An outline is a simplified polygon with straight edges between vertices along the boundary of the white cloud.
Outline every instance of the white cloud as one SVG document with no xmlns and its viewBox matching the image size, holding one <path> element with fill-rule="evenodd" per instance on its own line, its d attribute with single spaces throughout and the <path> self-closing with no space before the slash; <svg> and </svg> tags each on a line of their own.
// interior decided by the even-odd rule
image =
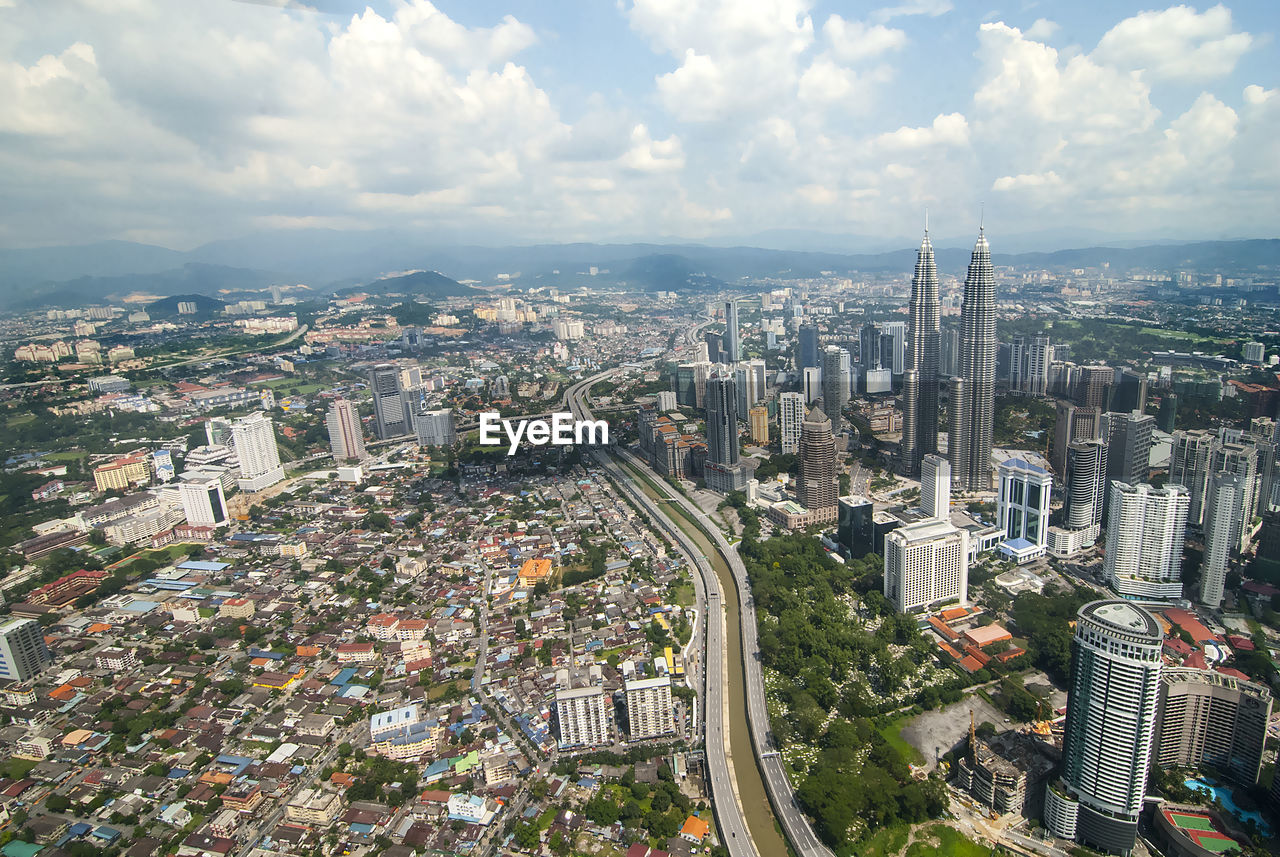
<svg viewBox="0 0 1280 857">
<path fill-rule="evenodd" d="M 627 13 L 632 29 L 649 39 L 656 49 L 674 57 L 681 63 L 674 71 L 658 76 L 657 87 L 666 111 L 685 122 L 712 122 L 752 117 L 770 109 L 772 104 L 794 92 L 798 76 L 797 59 L 814 41 L 808 0 L 712 0 L 695 4 L 680 0 L 636 0 Z"/>
<path fill-rule="evenodd" d="M 878 9 L 872 13 L 872 19 L 883 23 L 896 17 L 923 15 L 931 17 L 936 17 L 951 11 L 953 5 L 950 0 L 907 0 L 897 5 Z"/>
<path fill-rule="evenodd" d="M 823 27 L 823 34 L 834 57 L 843 62 L 857 62 L 901 49 L 907 44 L 907 36 L 903 30 L 885 27 L 881 24 L 868 24 L 858 21 L 848 21 L 837 14 L 832 14 Z"/>
<path fill-rule="evenodd" d="M 621 159 L 622 164 L 629 169 L 644 172 L 657 172 L 678 170 L 684 167 L 684 156 L 680 141 L 674 134 L 663 140 L 655 141 L 644 124 L 637 124 L 631 135 L 632 146 Z"/>
<path fill-rule="evenodd" d="M 916 149 L 932 146 L 958 146 L 967 144 L 969 139 L 969 127 L 965 116 L 959 113 L 937 115 L 930 126 L 920 127 L 910 127 L 904 126 L 894 131 L 880 135 L 875 141 L 878 148 L 891 151 Z"/>
<path fill-rule="evenodd" d="M 1096 60 L 1124 69 L 1141 69 L 1152 79 L 1164 78 L 1199 81 L 1231 74 L 1241 56 L 1250 49 L 1254 40 L 1248 32 L 1235 32 L 1230 10 L 1219 4 L 1199 14 L 1191 7 L 1180 5 L 1161 11 L 1145 11 L 1120 22 L 1103 36 L 1093 54 Z"/>
<path fill-rule="evenodd" d="M 1003 176 L 995 180 L 992 186 L 992 190 L 1001 191 L 1028 189 L 1036 189 L 1048 187 L 1057 187 L 1063 184 L 1062 178 L 1055 172 L 1051 170 L 1041 174 L 1024 174 L 1013 176 Z"/>
<path fill-rule="evenodd" d="M 1027 37 L 1039 41 L 1043 41 L 1053 36 L 1060 28 L 1057 23 L 1044 18 L 1039 18 L 1025 32 Z"/>
</svg>

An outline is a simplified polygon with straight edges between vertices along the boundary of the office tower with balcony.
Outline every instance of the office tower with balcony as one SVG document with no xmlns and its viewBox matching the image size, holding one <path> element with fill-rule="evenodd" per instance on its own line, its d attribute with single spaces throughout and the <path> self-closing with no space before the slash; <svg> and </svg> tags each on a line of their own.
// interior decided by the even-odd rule
<svg viewBox="0 0 1280 857">
<path fill-rule="evenodd" d="M 1201 571 L 1199 602 L 1210 608 L 1220 608 L 1223 599 L 1227 572 L 1232 550 L 1239 544 L 1241 527 L 1244 523 L 1243 513 L 1247 482 L 1243 476 L 1228 472 L 1216 472 L 1210 475 L 1207 491 L 1204 525 L 1205 547 Z"/>
<path fill-rule="evenodd" d="M 980 231 L 968 268 L 962 302 L 959 352 L 961 384 L 952 384 L 952 425 L 955 431 L 949 438 L 948 454 L 955 482 L 966 490 L 985 490 L 990 488 L 997 341 L 996 334 L 994 274 L 990 249 L 984 232 Z"/>
<path fill-rule="evenodd" d="M 822 390 L 823 394 L 823 409 L 834 427 L 839 425 L 843 409 L 849 400 L 851 381 L 851 364 L 848 350 L 834 346 L 826 346 L 823 355 Z"/>
<path fill-rule="evenodd" d="M 799 456 L 800 472 L 797 484 L 797 501 L 810 512 L 814 522 L 836 521 L 838 511 L 837 498 L 836 451 L 829 418 L 815 408 L 811 410 L 803 422 Z"/>
<path fill-rule="evenodd" d="M 1160 624 L 1150 612 L 1127 601 L 1105 600 L 1085 604 L 1078 613 L 1072 651 L 1067 709 L 1060 773 L 1046 788 L 1044 818 L 1046 826 L 1052 834 L 1111 854 L 1129 854 L 1134 848 L 1155 736 L 1164 635 Z"/>
<path fill-rule="evenodd" d="M 188 524 L 194 526 L 217 527 L 227 523 L 228 519 L 225 497 L 220 476 L 215 475 L 203 476 L 185 479 L 178 484 L 179 495 Z"/>
<path fill-rule="evenodd" d="M 967 603 L 967 577 L 969 557 L 968 532 L 956 527 L 946 520 L 931 519 L 905 525 L 893 530 L 884 536 L 884 573 L 883 594 L 899 613 L 916 612 L 952 602 Z"/>
<path fill-rule="evenodd" d="M 1096 439 L 1100 437 L 1102 412 L 1096 408 L 1079 408 L 1073 403 L 1060 400 L 1056 404 L 1056 417 L 1051 449 L 1051 463 L 1056 473 L 1062 476 L 1066 471 L 1068 446 L 1075 441 Z"/>
<path fill-rule="evenodd" d="M 906 369 L 903 382 L 903 458 L 912 474 L 920 474 L 923 457 L 937 453 L 938 444 L 939 388 L 941 345 L 940 306 L 936 263 L 927 230 L 917 254 L 909 307 L 909 321 L 906 349 Z"/>
<path fill-rule="evenodd" d="M 372 395 L 375 421 L 375 430 L 378 438 L 384 440 L 405 436 L 412 433 L 412 427 L 401 384 L 399 367 L 393 364 L 379 364 L 369 372 L 369 384 Z"/>
<path fill-rule="evenodd" d="M 798 348 L 797 365 L 798 369 L 821 367 L 821 353 L 819 345 L 819 335 L 817 325 L 810 323 L 800 325 L 798 332 Z"/>
<path fill-rule="evenodd" d="M 42 672 L 54 660 L 44 641 L 43 626 L 35 619 L 10 617 L 0 623 L 0 680 L 25 681 Z"/>
<path fill-rule="evenodd" d="M 1028 543 L 1042 549 L 1046 546 L 1052 478 L 1048 471 L 1020 459 L 1010 459 L 1001 463 L 998 469 L 999 482 L 997 490 L 997 522 L 1003 531 L 1005 542 L 1017 545 Z"/>
<path fill-rule="evenodd" d="M 452 447 L 458 443 L 455 425 L 455 418 L 452 409 L 443 409 L 423 410 L 414 415 L 413 421 L 415 437 L 419 446 L 426 447 Z"/>
<path fill-rule="evenodd" d="M 738 305 L 736 300 L 731 299 L 725 302 L 725 330 L 722 347 L 725 355 L 724 362 L 731 364 L 735 364 L 743 359 L 740 338 L 738 314 Z"/>
<path fill-rule="evenodd" d="M 778 406 L 779 434 L 782 454 L 799 454 L 800 443 L 806 411 L 806 402 L 803 394 L 792 392 L 784 392 L 778 396 Z"/>
<path fill-rule="evenodd" d="M 1108 444 L 1107 461 L 1107 482 L 1119 481 L 1131 484 L 1146 483 L 1150 477 L 1150 459 L 1155 421 L 1154 417 L 1134 411 L 1127 413 L 1104 413 L 1100 435 Z"/>
<path fill-rule="evenodd" d="M 952 480 L 949 461 L 944 457 L 936 454 L 930 454 L 923 458 L 921 466 L 921 510 L 927 516 L 934 519 L 949 520 L 950 512 L 950 490 Z"/>
<path fill-rule="evenodd" d="M 1075 397 L 1078 405 L 1087 408 L 1096 407 L 1104 411 L 1109 409 L 1111 392 L 1115 373 L 1112 367 L 1103 365 L 1080 366 L 1079 376 L 1075 384 Z"/>
<path fill-rule="evenodd" d="M 1108 583 L 1121 597 L 1143 600 L 1175 600 L 1182 597 L 1181 567 L 1189 498 L 1186 489 L 1177 484 L 1157 489 L 1148 484 L 1132 485 L 1120 482 L 1111 482 L 1104 570 Z"/>
<path fill-rule="evenodd" d="M 251 492 L 259 491 L 278 483 L 286 477 L 281 465 L 272 421 L 264 412 L 258 411 L 235 420 L 232 424 L 232 439 L 240 467 L 239 487 L 242 491 Z"/>
<path fill-rule="evenodd" d="M 1104 440 L 1083 440 L 1071 443 L 1067 448 L 1066 483 L 1064 495 L 1064 509 L 1067 529 L 1076 530 L 1100 527 L 1104 519 L 1103 507 L 1109 483 L 1106 476 L 1107 470 L 1108 447 Z"/>
<path fill-rule="evenodd" d="M 348 400 L 339 398 L 332 402 L 326 416 L 326 422 L 333 458 L 338 462 L 363 460 L 367 455 L 364 443 L 361 420 L 355 403 Z"/>
</svg>

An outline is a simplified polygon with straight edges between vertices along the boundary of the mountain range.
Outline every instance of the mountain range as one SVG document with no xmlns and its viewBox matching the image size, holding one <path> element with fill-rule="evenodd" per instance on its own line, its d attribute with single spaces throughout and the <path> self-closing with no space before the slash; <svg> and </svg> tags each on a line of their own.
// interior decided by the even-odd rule
<svg viewBox="0 0 1280 857">
<path fill-rule="evenodd" d="M 689 244 L 565 244 L 500 247 L 434 246 L 427 236 L 388 231 L 356 232 L 297 230 L 256 234 L 242 239 L 218 241 L 185 252 L 122 240 L 66 247 L 0 250 L 0 307 L 12 309 L 76 305 L 138 293 L 157 296 L 197 294 L 218 298 L 262 292 L 272 285 L 306 284 L 321 294 L 354 289 L 432 297 L 472 294 L 466 283 L 562 286 L 625 284 L 650 290 L 695 291 L 718 290 L 749 278 L 769 277 L 790 278 L 911 271 L 915 260 L 914 246 L 877 253 L 848 253 Z M 1162 243 L 1131 247 L 1095 246 L 1046 252 L 993 253 L 994 264 L 1053 269 L 1096 267 L 1109 262 L 1111 271 L 1192 269 L 1241 274 L 1280 267 L 1280 238 L 1172 244 Z M 935 246 L 939 271 L 962 274 L 969 257 L 968 246 Z M 999 250 L 999 236 L 991 236 L 994 249 Z"/>
</svg>

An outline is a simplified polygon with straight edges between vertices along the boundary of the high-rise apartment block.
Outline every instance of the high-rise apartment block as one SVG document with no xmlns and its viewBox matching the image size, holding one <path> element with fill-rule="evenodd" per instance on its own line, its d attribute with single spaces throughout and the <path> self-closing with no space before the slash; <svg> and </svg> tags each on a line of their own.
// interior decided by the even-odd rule
<svg viewBox="0 0 1280 857">
<path fill-rule="evenodd" d="M 1204 522 L 1205 548 L 1201 570 L 1199 601 L 1207 607 L 1219 608 L 1224 597 L 1226 576 L 1232 550 L 1240 543 L 1240 528 L 1244 525 L 1244 502 L 1248 484 L 1244 476 L 1227 472 L 1214 472 L 1209 479 Z"/>
<path fill-rule="evenodd" d="M 556 691 L 555 701 L 559 733 L 559 747 L 566 748 L 602 746 L 610 742 L 609 716 L 603 689 L 600 685 L 574 688 L 562 687 Z"/>
<path fill-rule="evenodd" d="M 1125 598 L 1174 600 L 1182 597 L 1181 564 L 1189 498 L 1185 488 L 1176 484 L 1157 489 L 1148 484 L 1132 485 L 1114 481 L 1110 486 L 1111 497 L 1107 531 L 1107 547 L 1104 566 L 1106 579 L 1116 592 Z"/>
<path fill-rule="evenodd" d="M 805 399 L 801 393 L 785 392 L 778 396 L 778 406 L 779 432 L 782 454 L 798 454 L 803 422 L 806 414 Z"/>
<path fill-rule="evenodd" d="M 630 738 L 634 741 L 669 735 L 675 733 L 670 676 L 631 679 L 624 682 L 624 689 Z"/>
<path fill-rule="evenodd" d="M 332 402 L 326 416 L 326 423 L 333 457 L 337 462 L 360 461 L 367 457 L 364 442 L 362 424 L 358 410 L 354 402 L 339 398 Z"/>
<path fill-rule="evenodd" d="M 1191 668 L 1165 668 L 1161 673 L 1156 730 L 1156 745 L 1152 761 L 1164 768 L 1197 768 L 1206 765 L 1249 787 L 1257 783 L 1261 770 L 1273 700 L 1270 690 L 1264 685 L 1215 671 Z"/>
<path fill-rule="evenodd" d="M 422 411 L 414 416 L 414 430 L 418 445 L 425 447 L 449 447 L 457 444 L 454 414 L 450 408 Z"/>
<path fill-rule="evenodd" d="M 285 479 L 284 469 L 281 465 L 272 420 L 264 413 L 259 411 L 236 419 L 232 424 L 232 441 L 240 466 L 240 476 L 238 483 L 241 490 L 247 492 L 260 491 Z"/>
</svg>

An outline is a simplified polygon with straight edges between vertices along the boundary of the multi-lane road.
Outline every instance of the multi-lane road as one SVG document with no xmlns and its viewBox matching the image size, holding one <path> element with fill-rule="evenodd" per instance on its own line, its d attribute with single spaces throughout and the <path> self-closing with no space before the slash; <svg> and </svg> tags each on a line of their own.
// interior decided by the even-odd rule
<svg viewBox="0 0 1280 857">
<path fill-rule="evenodd" d="M 728 726 L 724 692 L 728 684 L 726 654 L 720 580 L 696 544 L 668 516 L 663 509 L 634 484 L 634 478 L 603 451 L 595 450 L 595 457 L 630 497 L 695 560 L 708 619 L 704 682 L 706 754 L 717 821 L 732 857 L 754 857 L 758 852 L 751 842 L 728 762 Z M 731 570 L 739 603 L 748 721 L 755 758 L 735 758 L 734 765 L 757 764 L 773 808 L 793 849 L 802 857 L 833 857 L 832 852 L 822 845 L 799 807 L 770 733 L 759 653 L 756 615 L 744 564 L 720 530 L 697 506 L 678 493 L 667 491 L 667 501 L 676 503 L 699 525 Z M 576 420 L 593 418 L 585 399 L 591 385 L 612 373 L 604 372 L 586 379 L 567 390 L 564 397 Z M 615 453 L 637 466 L 645 467 L 620 448 Z"/>
</svg>

